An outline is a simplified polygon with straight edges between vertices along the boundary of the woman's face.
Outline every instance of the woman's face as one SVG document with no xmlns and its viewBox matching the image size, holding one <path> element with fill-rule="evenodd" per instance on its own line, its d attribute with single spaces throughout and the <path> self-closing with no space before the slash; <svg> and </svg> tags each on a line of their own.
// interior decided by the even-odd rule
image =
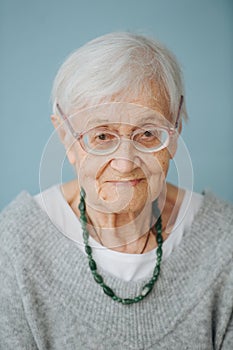
<svg viewBox="0 0 233 350">
<path fill-rule="evenodd" d="M 161 116 L 169 115 L 169 108 L 167 102 L 157 102 L 151 99 L 144 98 L 140 98 L 129 103 L 112 103 L 99 105 L 97 108 L 92 108 L 81 114 L 79 113 L 72 119 L 73 127 L 80 132 L 100 125 L 107 129 L 118 133 L 121 137 L 121 142 L 117 150 L 107 155 L 102 155 L 91 154 L 83 150 L 78 141 L 74 142 L 67 152 L 70 162 L 75 166 L 80 186 L 84 188 L 86 193 L 86 200 L 88 205 L 99 211 L 109 213 L 139 213 L 146 205 L 150 205 L 152 201 L 158 197 L 164 187 L 170 159 L 173 157 L 177 140 L 170 142 L 169 146 L 157 152 L 145 153 L 135 148 L 129 137 L 137 128 L 148 124 L 165 125 L 174 126 Z"/>
</svg>

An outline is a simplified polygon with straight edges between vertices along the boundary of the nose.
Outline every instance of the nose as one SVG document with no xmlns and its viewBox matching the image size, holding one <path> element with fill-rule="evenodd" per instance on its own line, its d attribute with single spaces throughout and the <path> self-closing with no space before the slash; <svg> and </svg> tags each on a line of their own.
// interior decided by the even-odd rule
<svg viewBox="0 0 233 350">
<path fill-rule="evenodd" d="M 136 154 L 136 150 L 134 146 L 130 140 L 122 140 L 122 141 L 118 149 L 114 154 L 114 158 L 111 161 L 111 167 L 115 170 L 121 173 L 128 173 L 132 171 L 139 166 L 139 160 L 137 155 Z"/>
<path fill-rule="evenodd" d="M 135 169 L 136 168 L 137 168 L 136 164 L 134 162 L 127 159 L 121 158 L 116 158 L 111 161 L 111 166 L 112 168 L 120 173 L 129 173 Z"/>
</svg>

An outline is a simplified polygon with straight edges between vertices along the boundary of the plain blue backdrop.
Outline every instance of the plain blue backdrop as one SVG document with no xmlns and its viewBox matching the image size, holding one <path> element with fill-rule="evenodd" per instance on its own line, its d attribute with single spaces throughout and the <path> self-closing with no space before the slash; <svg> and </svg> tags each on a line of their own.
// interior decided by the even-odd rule
<svg viewBox="0 0 233 350">
<path fill-rule="evenodd" d="M 54 77 L 59 67 L 68 54 L 86 42 L 100 35 L 113 31 L 131 31 L 148 35 L 160 40 L 175 53 L 183 69 L 187 94 L 186 99 L 190 120 L 183 130 L 183 137 L 187 145 L 192 159 L 194 174 L 194 191 L 201 191 L 207 188 L 226 200 L 233 201 L 233 188 L 232 184 L 233 174 L 233 75 L 232 71 L 233 53 L 233 0 L 116 0 L 81 1 L 77 0 L 20 0 L 0 0 L 1 49 L 0 62 L 1 97 L 0 110 L 1 125 L 0 138 L 1 174 L 0 183 L 0 209 L 4 206 L 23 189 L 35 195 L 39 190 L 39 165 L 43 149 L 53 130 L 50 120 L 51 107 L 50 100 L 50 93 Z"/>
</svg>

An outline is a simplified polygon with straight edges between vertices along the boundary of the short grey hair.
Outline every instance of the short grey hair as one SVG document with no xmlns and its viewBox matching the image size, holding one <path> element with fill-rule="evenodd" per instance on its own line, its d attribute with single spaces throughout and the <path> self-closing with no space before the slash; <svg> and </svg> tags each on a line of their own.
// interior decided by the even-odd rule
<svg viewBox="0 0 233 350">
<path fill-rule="evenodd" d="M 165 47 L 159 42 L 142 35 L 135 34 L 124 32 L 117 32 L 104 35 L 89 42 L 77 50 L 68 57 L 59 70 L 55 78 L 52 93 L 53 112 L 59 115 L 56 105 L 58 102 L 65 114 L 69 115 L 79 110 L 96 104 L 114 101 L 128 102 L 128 99 L 136 98 L 143 93 L 157 100 L 163 96 L 169 103 L 171 116 L 175 117 L 179 108 L 180 99 L 182 94 L 184 97 L 184 88 L 181 70 L 175 56 Z M 187 120 L 187 114 L 184 102 L 181 109 L 181 115 Z M 152 96 L 153 92 L 152 85 L 155 85 L 158 92 L 158 96 Z"/>
</svg>

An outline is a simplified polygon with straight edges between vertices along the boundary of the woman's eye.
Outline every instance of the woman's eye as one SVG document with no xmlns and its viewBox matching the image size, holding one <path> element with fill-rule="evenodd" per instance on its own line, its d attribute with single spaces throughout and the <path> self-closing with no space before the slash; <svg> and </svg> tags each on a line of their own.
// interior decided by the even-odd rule
<svg viewBox="0 0 233 350">
<path fill-rule="evenodd" d="M 141 138 L 145 139 L 149 139 L 152 138 L 157 137 L 157 134 L 155 130 L 146 130 L 141 133 Z"/>
<path fill-rule="evenodd" d="M 144 132 L 144 136 L 149 137 L 153 136 L 152 132 L 148 130 Z"/>
<path fill-rule="evenodd" d="M 101 135 L 100 133 L 97 137 L 101 140 L 106 140 L 107 139 L 107 135 L 103 133 Z"/>
<path fill-rule="evenodd" d="M 114 139 L 114 135 L 107 133 L 102 132 L 102 133 L 97 134 L 95 137 L 96 140 L 99 141 L 110 141 Z"/>
</svg>

